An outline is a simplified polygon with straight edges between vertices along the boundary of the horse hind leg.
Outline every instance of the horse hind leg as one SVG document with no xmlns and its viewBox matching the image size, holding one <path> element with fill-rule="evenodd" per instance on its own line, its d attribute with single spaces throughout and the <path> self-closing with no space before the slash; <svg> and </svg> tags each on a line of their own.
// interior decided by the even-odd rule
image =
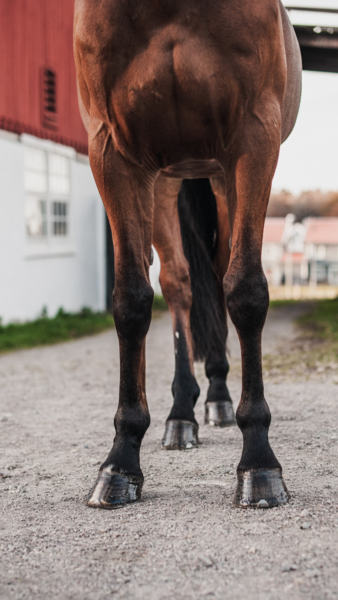
<svg viewBox="0 0 338 600">
<path fill-rule="evenodd" d="M 228 192 L 229 215 L 232 233 L 232 248 L 229 266 L 224 279 L 224 290 L 228 311 L 239 335 L 242 357 L 242 395 L 236 414 L 237 422 L 243 434 L 243 447 L 242 456 L 237 469 L 238 483 L 235 499 L 235 504 L 240 507 L 271 507 L 287 502 L 289 495 L 283 480 L 281 466 L 271 448 L 268 437 L 271 414 L 265 399 L 262 375 L 261 348 L 261 337 L 269 303 L 268 286 L 261 266 L 261 252 L 264 222 L 271 186 L 272 179 L 278 158 L 280 139 L 277 114 L 269 115 L 267 105 L 264 109 L 264 119 L 251 121 L 245 124 L 245 132 L 239 132 L 240 146 L 236 148 L 228 164 L 224 163 Z"/>
<path fill-rule="evenodd" d="M 215 273 L 215 284 L 217 297 L 221 314 L 221 325 L 222 337 L 221 342 L 211 347 L 205 360 L 205 373 L 210 382 L 205 403 L 205 423 L 211 426 L 228 427 L 236 424 L 232 400 L 226 383 L 229 370 L 229 364 L 226 352 L 226 342 L 228 334 L 227 317 L 222 281 L 228 267 L 230 255 L 230 233 L 224 177 L 211 178 L 210 184 L 215 197 L 217 212 L 217 241 L 216 252 L 213 258 L 213 265 Z"/>
<path fill-rule="evenodd" d="M 199 396 L 200 391 L 194 375 L 192 342 L 190 326 L 190 313 L 192 298 L 188 263 L 184 255 L 181 237 L 177 206 L 177 197 L 181 184 L 181 180 L 158 177 L 155 187 L 154 243 L 161 261 L 160 283 L 171 314 L 173 326 L 175 354 L 175 374 L 172 386 L 172 391 L 174 402 L 168 418 L 162 443 L 163 448 L 170 450 L 186 450 L 197 446 L 199 442 L 198 437 L 198 426 L 194 412 L 194 407 Z"/>
<path fill-rule="evenodd" d="M 214 348 L 208 354 L 205 364 L 205 371 L 206 375 L 209 380 L 209 385 L 205 402 L 205 424 L 216 427 L 230 427 L 236 423 L 232 400 L 226 382 L 229 369 L 229 363 L 224 349 L 226 344 L 227 332 L 226 313 L 224 310 L 224 346 L 221 348 Z"/>
<path fill-rule="evenodd" d="M 120 378 L 119 403 L 114 422 L 116 433 L 113 446 L 107 458 L 100 468 L 96 483 L 89 497 L 87 504 L 92 507 L 109 509 L 122 507 L 126 504 L 140 499 L 143 482 L 143 476 L 140 465 L 140 448 L 143 437 L 150 423 L 150 419 L 145 392 L 145 338 L 150 325 L 153 296 L 153 291 L 149 282 L 149 265 L 152 237 L 153 199 L 153 186 L 155 178 L 151 173 L 144 173 L 128 163 L 114 148 L 109 137 L 108 128 L 102 123 L 93 121 L 89 129 L 89 153 L 92 170 L 107 212 L 113 235 L 115 255 L 115 285 L 113 297 L 113 311 L 120 349 Z"/>
</svg>

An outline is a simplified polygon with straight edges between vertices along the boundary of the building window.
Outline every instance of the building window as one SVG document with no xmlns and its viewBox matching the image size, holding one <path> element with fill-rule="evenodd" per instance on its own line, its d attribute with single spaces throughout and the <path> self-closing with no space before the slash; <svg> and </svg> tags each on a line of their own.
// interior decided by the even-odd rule
<svg viewBox="0 0 338 600">
<path fill-rule="evenodd" d="M 52 129 L 57 129 L 57 79 L 55 71 L 49 68 L 44 67 L 41 71 L 41 92 L 42 114 L 42 125 L 47 128 Z"/>
<path fill-rule="evenodd" d="M 53 235 L 58 236 L 63 236 L 67 235 L 67 204 L 64 202 L 53 202 L 53 212 L 52 231 Z"/>
<path fill-rule="evenodd" d="M 55 154 L 49 154 L 48 158 L 49 170 L 48 168 L 49 178 L 49 188 L 51 193 L 58 196 L 68 196 L 70 191 L 69 163 L 69 159 L 63 156 Z"/>
<path fill-rule="evenodd" d="M 326 246 L 324 245 L 318 245 L 317 248 L 317 259 L 320 260 L 325 260 L 326 256 Z"/>
<path fill-rule="evenodd" d="M 25 213 L 26 221 L 27 235 L 32 238 L 39 238 L 47 236 L 47 205 L 46 201 L 29 195 L 26 199 L 26 215 Z"/>
<path fill-rule="evenodd" d="M 25 191 L 28 192 L 47 194 L 47 154 L 43 151 L 31 148 L 25 149 L 24 162 L 24 179 Z"/>
<path fill-rule="evenodd" d="M 26 195 L 25 217 L 26 221 L 26 231 L 29 238 L 41 238 L 66 237 L 69 233 L 69 207 L 70 185 L 70 166 L 68 158 L 60 155 L 33 148 L 26 147 L 24 161 L 24 183 Z"/>
</svg>

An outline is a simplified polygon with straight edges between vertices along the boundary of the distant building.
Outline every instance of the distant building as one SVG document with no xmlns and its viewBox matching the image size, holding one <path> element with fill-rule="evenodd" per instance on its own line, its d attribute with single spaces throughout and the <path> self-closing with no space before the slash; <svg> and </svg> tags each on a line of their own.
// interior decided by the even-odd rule
<svg viewBox="0 0 338 600">
<path fill-rule="evenodd" d="M 289 214 L 284 218 L 266 217 L 263 237 L 262 258 L 262 264 L 269 284 L 274 286 L 283 285 L 298 285 L 319 284 L 338 285 L 338 218 L 333 217 L 321 218 L 307 218 L 301 223 L 295 222 L 294 215 Z"/>
<path fill-rule="evenodd" d="M 283 275 L 282 266 L 282 260 L 284 252 L 284 242 L 285 218 L 273 217 L 266 217 L 263 237 L 262 258 L 262 264 L 269 284 L 276 286 L 281 284 Z"/>
<path fill-rule="evenodd" d="M 303 221 L 306 231 L 304 247 L 305 256 L 309 264 L 310 280 L 315 283 L 326 283 L 330 285 L 338 285 L 338 218 L 330 217 L 325 218 L 308 218 Z"/>
</svg>

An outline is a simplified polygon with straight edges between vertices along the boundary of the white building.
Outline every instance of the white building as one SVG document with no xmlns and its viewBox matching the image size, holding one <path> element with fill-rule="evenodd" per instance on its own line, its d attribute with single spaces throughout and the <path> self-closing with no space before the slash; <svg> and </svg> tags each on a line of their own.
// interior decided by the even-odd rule
<svg viewBox="0 0 338 600">
<path fill-rule="evenodd" d="M 24 134 L 20 136 L 0 130 L 0 316 L 3 322 L 31 320 L 39 316 L 44 306 L 52 317 L 61 306 L 67 311 L 75 312 L 86 306 L 96 311 L 106 310 L 106 249 L 105 212 L 92 175 L 87 156 L 80 155 L 72 148 Z"/>
</svg>

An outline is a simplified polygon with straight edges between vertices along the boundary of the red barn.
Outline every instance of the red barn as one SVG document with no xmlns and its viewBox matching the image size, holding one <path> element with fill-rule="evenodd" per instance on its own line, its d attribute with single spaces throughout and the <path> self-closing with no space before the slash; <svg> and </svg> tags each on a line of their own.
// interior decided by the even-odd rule
<svg viewBox="0 0 338 600">
<path fill-rule="evenodd" d="M 26 133 L 72 147 L 83 154 L 87 153 L 87 135 L 81 120 L 78 109 L 74 61 L 72 47 L 72 35 L 74 2 L 70 0 L 0 0 L 0 72 L 1 76 L 0 95 L 0 129 L 19 134 Z"/>
<path fill-rule="evenodd" d="M 0 257 L 0 317 L 5 321 L 34 319 L 45 306 L 51 316 L 61 307 L 69 311 L 79 311 L 84 305 L 96 310 L 104 310 L 106 305 L 106 242 L 105 213 L 89 165 L 87 153 L 87 136 L 78 110 L 75 70 L 72 46 L 73 0 L 0 0 Z"/>
</svg>

